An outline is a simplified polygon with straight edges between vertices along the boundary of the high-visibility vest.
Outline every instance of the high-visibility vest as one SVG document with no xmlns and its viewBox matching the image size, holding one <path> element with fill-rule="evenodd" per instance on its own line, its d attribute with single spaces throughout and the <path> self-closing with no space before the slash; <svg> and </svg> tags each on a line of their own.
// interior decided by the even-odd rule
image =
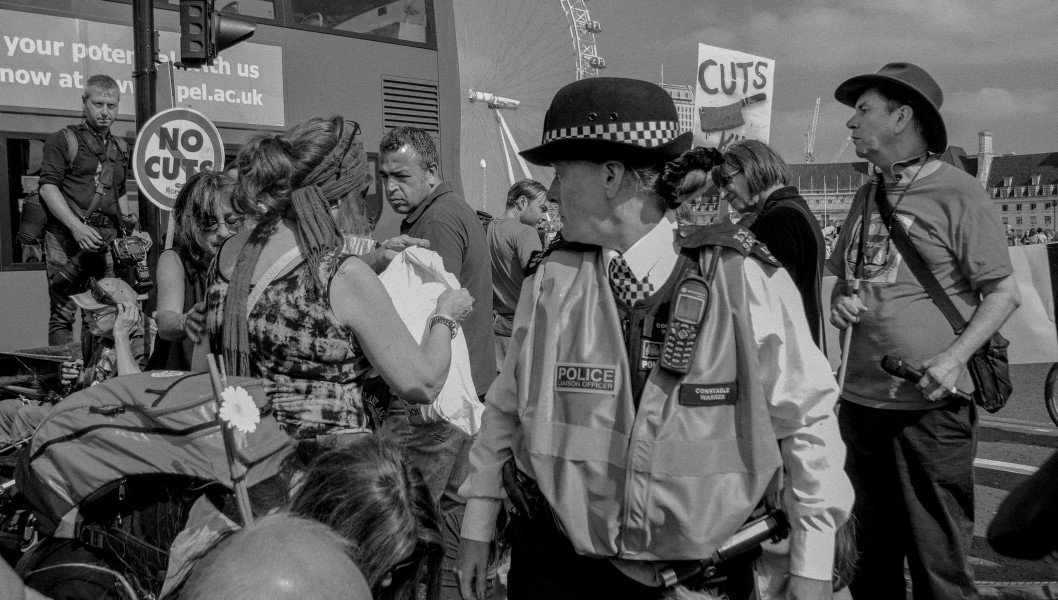
<svg viewBox="0 0 1058 600">
<path fill-rule="evenodd" d="M 536 481 L 579 554 L 635 560 L 687 560 L 708 557 L 743 524 L 765 494 L 781 485 L 781 458 L 762 389 L 756 343 L 746 301 L 743 262 L 747 253 L 712 246 L 691 252 L 703 261 L 715 251 L 723 251 L 711 288 L 711 297 L 689 373 L 683 376 L 656 367 L 649 372 L 636 408 L 622 321 L 636 322 L 638 311 L 650 312 L 653 302 L 667 302 L 684 261 L 650 300 L 630 311 L 618 306 L 610 289 L 602 251 L 580 247 L 552 251 L 527 284 L 534 286 L 535 303 L 516 366 L 520 431 L 513 443 L 520 467 Z"/>
</svg>

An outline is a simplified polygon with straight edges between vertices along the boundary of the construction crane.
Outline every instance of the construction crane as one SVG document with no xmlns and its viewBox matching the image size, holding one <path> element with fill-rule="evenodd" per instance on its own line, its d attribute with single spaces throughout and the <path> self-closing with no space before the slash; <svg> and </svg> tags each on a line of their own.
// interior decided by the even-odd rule
<svg viewBox="0 0 1058 600">
<path fill-rule="evenodd" d="M 819 113 L 821 98 L 817 97 L 815 104 L 814 113 L 810 129 L 804 133 L 805 140 L 804 147 L 804 161 L 806 165 L 814 162 L 815 158 L 813 153 L 814 149 L 814 145 L 818 122 Z"/>
<path fill-rule="evenodd" d="M 848 146 L 852 139 L 850 135 L 845 140 L 831 161 L 832 163 L 837 162 Z"/>
</svg>

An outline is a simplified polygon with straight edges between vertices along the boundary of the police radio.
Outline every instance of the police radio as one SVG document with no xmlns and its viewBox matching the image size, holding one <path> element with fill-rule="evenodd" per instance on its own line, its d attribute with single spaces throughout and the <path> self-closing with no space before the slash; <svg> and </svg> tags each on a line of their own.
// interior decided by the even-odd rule
<svg viewBox="0 0 1058 600">
<path fill-rule="evenodd" d="M 670 315 L 659 361 L 662 368 L 678 373 L 685 374 L 689 371 L 695 346 L 703 319 L 709 303 L 709 291 L 707 282 L 699 276 L 688 276 L 679 283 L 676 296 L 670 308 Z"/>
</svg>

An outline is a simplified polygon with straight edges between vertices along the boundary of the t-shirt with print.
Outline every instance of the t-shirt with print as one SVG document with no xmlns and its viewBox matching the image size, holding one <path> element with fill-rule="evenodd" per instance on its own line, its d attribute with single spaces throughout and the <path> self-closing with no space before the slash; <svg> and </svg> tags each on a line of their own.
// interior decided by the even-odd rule
<svg viewBox="0 0 1058 600">
<path fill-rule="evenodd" d="M 957 339 L 950 324 L 918 282 L 895 247 L 871 197 L 866 199 L 869 204 L 869 227 L 859 296 L 868 309 L 853 328 L 843 398 L 870 407 L 888 409 L 924 409 L 938 406 L 924 398 L 913 382 L 889 375 L 879 366 L 883 355 L 893 355 L 915 366 L 949 347 Z M 980 300 L 977 290 L 983 284 L 1012 274 L 1003 226 L 983 189 L 972 176 L 938 160 L 930 160 L 920 167 L 912 166 L 901 173 L 901 181 L 887 185 L 887 198 L 910 239 L 960 313 L 969 321 Z M 827 264 L 829 270 L 845 280 L 851 279 L 859 250 L 865 185 L 857 195 Z M 961 373 L 956 386 L 966 392 L 974 390 L 968 371 Z"/>
</svg>

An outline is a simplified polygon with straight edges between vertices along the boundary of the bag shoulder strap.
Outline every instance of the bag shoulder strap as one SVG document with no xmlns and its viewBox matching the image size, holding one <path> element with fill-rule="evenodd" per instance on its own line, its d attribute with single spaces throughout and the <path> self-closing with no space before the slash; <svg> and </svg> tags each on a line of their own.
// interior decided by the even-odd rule
<svg viewBox="0 0 1058 600">
<path fill-rule="evenodd" d="M 78 138 L 71 127 L 68 126 L 63 128 L 67 144 L 67 170 L 71 169 L 77 154 L 79 145 L 78 142 Z"/>
<path fill-rule="evenodd" d="M 961 335 L 966 326 L 967 322 L 959 312 L 921 256 L 912 242 L 899 219 L 894 218 L 893 209 L 888 205 L 884 185 L 879 183 L 875 196 L 875 200 L 884 225 L 888 228 L 894 244 L 906 262 L 909 269 L 950 323 L 956 335 Z"/>
<path fill-rule="evenodd" d="M 301 256 L 301 251 L 296 245 L 278 258 L 262 276 L 254 286 L 247 298 L 247 316 L 251 312 L 267 287 L 290 263 Z"/>
</svg>

